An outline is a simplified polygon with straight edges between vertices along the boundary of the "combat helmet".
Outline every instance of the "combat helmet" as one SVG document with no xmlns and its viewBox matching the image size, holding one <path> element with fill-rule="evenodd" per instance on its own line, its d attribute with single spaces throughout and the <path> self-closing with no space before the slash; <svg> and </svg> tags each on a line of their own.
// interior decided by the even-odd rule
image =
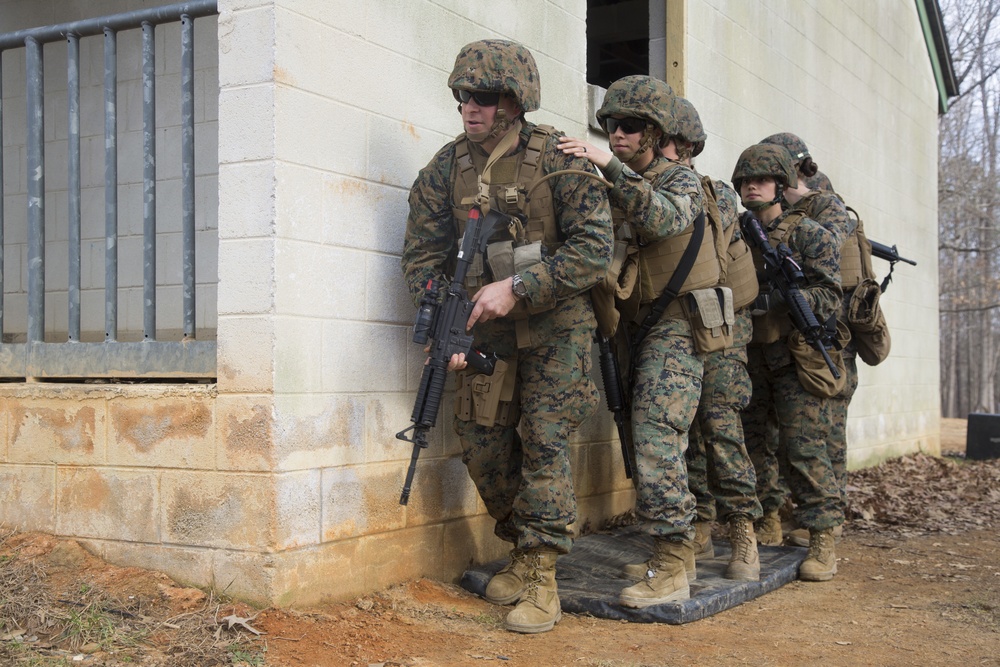
<svg viewBox="0 0 1000 667">
<path fill-rule="evenodd" d="M 741 192 L 741 186 L 744 179 L 769 177 L 774 178 L 778 185 L 774 201 L 763 203 L 764 207 L 769 206 L 781 200 L 783 187 L 796 188 L 798 181 L 797 173 L 787 149 L 778 145 L 761 143 L 749 147 L 743 151 L 738 160 L 731 179 L 737 192 Z"/>
<path fill-rule="evenodd" d="M 595 115 L 603 128 L 606 118 L 616 115 L 646 119 L 656 125 L 666 138 L 677 133 L 673 119 L 675 94 L 669 84 L 656 78 L 644 75 L 630 75 L 611 83 L 606 93 L 602 105 Z"/>
<path fill-rule="evenodd" d="M 806 145 L 797 135 L 785 132 L 771 135 L 762 140 L 760 143 L 765 144 L 770 144 L 782 146 L 787 150 L 791 157 L 794 164 L 797 165 L 805 159 L 810 157 L 809 151 Z"/>
<path fill-rule="evenodd" d="M 692 145 L 692 157 L 698 155 L 703 151 L 707 137 L 696 109 L 690 101 L 682 97 L 676 97 L 673 115 L 676 126 L 676 135 Z"/>
<path fill-rule="evenodd" d="M 498 39 L 486 39 L 470 43 L 463 47 L 456 58 L 453 70 L 448 80 L 448 86 L 453 90 L 482 91 L 508 94 L 513 97 L 524 112 L 536 111 L 540 106 L 540 83 L 539 74 L 534 58 L 527 48 L 516 42 Z"/>
</svg>

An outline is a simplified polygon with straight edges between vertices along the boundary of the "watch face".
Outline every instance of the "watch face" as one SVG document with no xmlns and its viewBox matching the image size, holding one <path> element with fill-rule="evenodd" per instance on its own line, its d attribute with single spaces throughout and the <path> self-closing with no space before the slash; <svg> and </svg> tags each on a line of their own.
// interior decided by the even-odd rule
<svg viewBox="0 0 1000 667">
<path fill-rule="evenodd" d="M 512 291 L 514 295 L 520 298 L 527 296 L 527 291 L 525 286 L 520 276 L 515 274 L 512 280 Z"/>
</svg>

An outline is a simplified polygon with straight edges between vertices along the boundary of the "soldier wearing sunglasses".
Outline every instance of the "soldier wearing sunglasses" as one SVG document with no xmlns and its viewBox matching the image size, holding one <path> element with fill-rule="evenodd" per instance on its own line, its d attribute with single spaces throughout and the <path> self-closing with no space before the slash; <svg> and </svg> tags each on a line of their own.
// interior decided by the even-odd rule
<svg viewBox="0 0 1000 667">
<path fill-rule="evenodd" d="M 607 273 L 613 241 L 610 211 L 604 185 L 579 173 L 593 170 L 587 161 L 560 152 L 555 129 L 526 121 L 524 114 L 540 108 L 539 76 L 532 54 L 522 45 L 503 40 L 483 40 L 462 47 L 448 83 L 459 105 L 464 133 L 441 149 L 420 172 L 411 190 L 402 261 L 403 274 L 416 304 L 430 280 L 446 280 L 455 260 L 471 207 L 500 212 L 508 222 L 492 237 L 481 269 L 470 270 L 465 284 L 476 304 L 468 321 L 478 348 L 495 353 L 506 366 L 504 379 L 474 375 L 461 354 L 453 356 L 450 368 L 457 370 L 455 431 L 460 435 L 464 461 L 489 514 L 495 521 L 495 535 L 512 546 L 509 563 L 489 581 L 484 597 L 493 603 L 517 605 L 506 617 L 507 629 L 532 634 L 550 630 L 561 616 L 555 573 L 557 557 L 570 551 L 577 512 L 569 452 L 569 438 L 598 405 L 598 393 L 590 377 L 594 314 L 587 291 Z M 494 387 L 501 395 L 492 404 L 486 399 Z"/>
<path fill-rule="evenodd" d="M 618 238 L 630 238 L 637 251 L 641 308 L 634 321 L 625 325 L 632 340 L 631 416 L 635 453 L 636 513 L 641 527 L 653 538 L 653 555 L 641 570 L 641 580 L 621 591 L 620 604 L 637 608 L 690 598 L 689 580 L 696 578 L 693 537 L 695 500 L 689 489 L 684 455 L 688 442 L 688 432 L 699 406 L 705 357 L 695 349 L 689 319 L 681 303 L 690 291 L 716 286 L 721 273 L 712 231 L 704 227 L 696 258 L 679 291 L 682 298 L 673 300 L 641 341 L 634 342 L 640 326 L 678 268 L 680 256 L 695 237 L 696 220 L 703 220 L 704 194 L 698 175 L 679 161 L 673 90 L 664 82 L 648 76 L 629 76 L 612 83 L 596 117 L 609 136 L 610 152 L 578 139 L 565 137 L 560 145 L 566 154 L 588 157 L 614 185 L 609 191 Z"/>
</svg>

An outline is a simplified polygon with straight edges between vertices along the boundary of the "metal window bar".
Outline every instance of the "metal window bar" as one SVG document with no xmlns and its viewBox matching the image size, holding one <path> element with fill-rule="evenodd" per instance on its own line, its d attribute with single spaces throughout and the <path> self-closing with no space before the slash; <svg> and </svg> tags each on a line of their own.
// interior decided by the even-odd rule
<svg viewBox="0 0 1000 667">
<path fill-rule="evenodd" d="M 22 344 L 0 344 L 0 377 L 49 378 L 100 377 L 215 377 L 217 347 L 213 341 L 195 341 L 194 57 L 193 19 L 218 14 L 217 0 L 197 0 L 0 35 L 0 59 L 5 50 L 24 47 L 26 67 L 28 210 L 28 340 Z M 174 343 L 156 340 L 156 288 L 155 25 L 181 21 L 181 116 L 183 341 Z M 138 27 L 142 30 L 143 145 L 143 342 L 136 343 L 118 342 L 118 259 L 117 32 Z M 80 343 L 81 241 L 80 77 L 79 39 L 104 34 L 105 158 L 105 343 Z M 68 284 L 69 323 L 67 343 L 44 343 L 45 261 L 45 225 L 43 44 L 63 39 L 67 40 L 67 131 L 69 275 Z M 0 78 L 0 335 L 3 330 L 3 84 Z"/>
</svg>

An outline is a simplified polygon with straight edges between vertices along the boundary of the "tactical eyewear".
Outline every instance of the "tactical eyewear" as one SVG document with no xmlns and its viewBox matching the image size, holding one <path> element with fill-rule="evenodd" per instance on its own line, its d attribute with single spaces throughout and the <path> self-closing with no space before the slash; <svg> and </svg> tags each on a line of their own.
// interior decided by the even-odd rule
<svg viewBox="0 0 1000 667">
<path fill-rule="evenodd" d="M 453 89 L 454 98 L 461 103 L 466 103 L 471 99 L 475 101 L 478 106 L 485 107 L 490 107 L 498 105 L 500 98 L 500 93 L 493 92 L 477 91 L 457 90 Z"/>
<path fill-rule="evenodd" d="M 647 121 L 636 118 L 625 118 L 617 119 L 610 116 L 604 120 L 606 130 L 609 135 L 612 134 L 619 128 L 626 134 L 635 134 L 643 132 L 647 126 Z"/>
</svg>

